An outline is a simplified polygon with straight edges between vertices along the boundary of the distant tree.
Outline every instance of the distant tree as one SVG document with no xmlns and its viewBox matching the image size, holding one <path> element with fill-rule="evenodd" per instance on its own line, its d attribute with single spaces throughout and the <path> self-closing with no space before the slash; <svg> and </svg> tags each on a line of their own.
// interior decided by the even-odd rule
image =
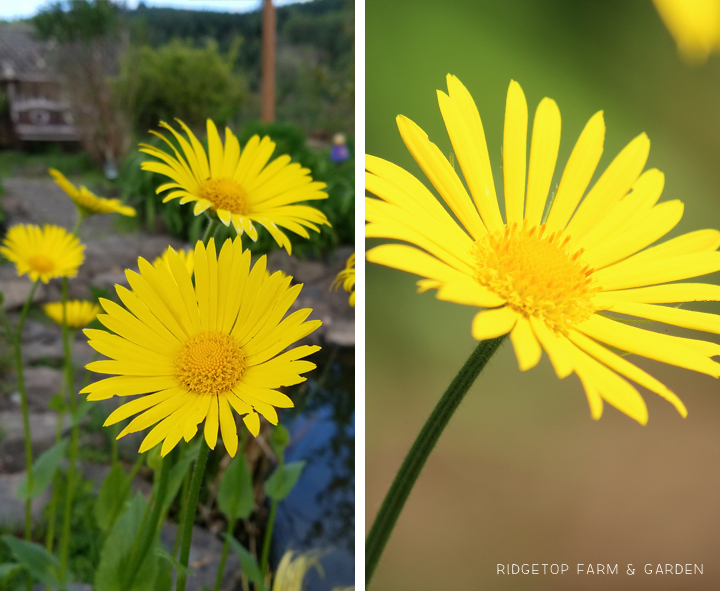
<svg viewBox="0 0 720 591">
<path fill-rule="evenodd" d="M 43 7 L 33 20 L 39 37 L 43 39 L 53 39 L 57 44 L 58 65 L 66 80 L 69 94 L 72 99 L 77 123 L 83 144 L 96 162 L 119 161 L 127 150 L 130 140 L 122 116 L 113 100 L 108 77 L 117 72 L 119 57 L 124 47 L 119 7 L 109 0 L 64 0 Z"/>
</svg>

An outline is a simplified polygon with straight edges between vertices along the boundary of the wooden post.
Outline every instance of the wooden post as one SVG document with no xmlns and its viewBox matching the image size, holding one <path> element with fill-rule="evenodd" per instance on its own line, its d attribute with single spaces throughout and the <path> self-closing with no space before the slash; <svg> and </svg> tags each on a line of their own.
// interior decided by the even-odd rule
<svg viewBox="0 0 720 591">
<path fill-rule="evenodd" d="M 262 122 L 267 124 L 275 121 L 275 62 L 276 40 L 276 13 L 272 0 L 264 0 L 263 7 L 262 30 L 262 79 L 261 83 L 262 101 Z"/>
</svg>

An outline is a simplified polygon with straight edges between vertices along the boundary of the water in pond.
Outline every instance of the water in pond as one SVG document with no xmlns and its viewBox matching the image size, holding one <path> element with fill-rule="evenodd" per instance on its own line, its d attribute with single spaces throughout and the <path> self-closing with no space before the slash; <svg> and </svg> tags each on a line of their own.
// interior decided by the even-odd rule
<svg viewBox="0 0 720 591">
<path fill-rule="evenodd" d="M 291 394 L 297 405 L 292 414 L 287 411 L 282 420 L 291 433 L 291 442 L 286 451 L 287 462 L 302 460 L 307 462 L 304 472 L 290 495 L 279 504 L 273 542 L 273 561 L 276 566 L 286 549 L 301 550 L 319 549 L 326 552 L 321 559 L 324 577 L 314 570 L 306 576 L 306 591 L 326 591 L 354 584 L 354 534 L 355 530 L 354 429 L 354 348 L 335 348 L 323 351 L 314 361 L 318 366 L 315 375 Z"/>
</svg>

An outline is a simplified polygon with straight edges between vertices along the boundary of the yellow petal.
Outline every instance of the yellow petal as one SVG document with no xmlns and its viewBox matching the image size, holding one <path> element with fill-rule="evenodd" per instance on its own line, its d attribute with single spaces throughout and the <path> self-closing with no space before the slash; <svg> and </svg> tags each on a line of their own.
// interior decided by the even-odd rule
<svg viewBox="0 0 720 591">
<path fill-rule="evenodd" d="M 720 364 L 714 362 L 702 354 L 684 345 L 677 338 L 674 342 L 659 337 L 665 336 L 653 332 L 644 330 L 596 315 L 577 326 L 577 330 L 595 339 L 622 350 L 662 362 L 707 374 L 716 377 L 720 377 Z"/>
<path fill-rule="evenodd" d="M 577 331 L 569 331 L 568 338 L 576 345 L 611 369 L 632 380 L 669 401 L 683 417 L 687 417 L 687 409 L 679 398 L 663 384 L 636 366 L 590 339 Z"/>
<path fill-rule="evenodd" d="M 595 184 L 581 204 L 567 227 L 568 234 L 577 237 L 583 236 L 597 221 L 598 216 L 621 200 L 631 188 L 640 175 L 646 163 L 650 147 L 650 143 L 648 137 L 643 133 L 630 142 L 615 158 Z"/>
<path fill-rule="evenodd" d="M 508 334 L 513 328 L 519 316 L 519 314 L 510 307 L 506 306 L 505 307 L 479 312 L 474 318 L 472 324 L 472 335 L 476 340 L 481 341 L 492 339 Z"/>
<path fill-rule="evenodd" d="M 462 120 L 462 125 L 467 131 L 466 140 L 456 149 L 457 157 L 469 186 L 476 206 L 487 228 L 493 231 L 502 229 L 504 224 L 501 216 L 495 189 L 483 126 L 477 107 L 471 95 L 457 77 L 447 74 L 448 96 Z M 448 124 L 448 133 L 454 133 L 450 129 Z"/>
<path fill-rule="evenodd" d="M 522 222 L 525 190 L 526 169 L 527 130 L 528 114 L 526 100 L 523 92 L 519 84 L 512 79 L 509 87 L 507 96 L 503 143 L 503 170 L 506 217 L 507 224 L 518 223 Z"/>
<path fill-rule="evenodd" d="M 573 369 L 572 357 L 568 351 L 567 340 L 564 336 L 557 335 L 547 327 L 543 321 L 531 316 L 529 319 L 533 332 L 548 355 L 558 378 L 563 379 L 572 373 Z"/>
<path fill-rule="evenodd" d="M 401 135 L 406 146 L 420 167 L 448 205 L 475 240 L 488 233 L 478 213 L 458 176 L 453 169 L 445 156 L 428 138 L 424 131 L 413 122 L 404 116 L 397 116 L 397 122 Z"/>
<path fill-rule="evenodd" d="M 595 273 L 595 277 L 605 291 L 609 291 L 636 287 L 640 287 L 690 278 L 720 271 L 720 252 L 703 252 L 646 263 L 642 261 L 637 263 L 631 258 L 619 264 L 608 267 Z"/>
<path fill-rule="evenodd" d="M 561 128 L 561 116 L 556 103 L 552 99 L 544 98 L 540 103 L 536 112 L 533 127 L 528 175 L 527 196 L 525 212 L 525 218 L 530 226 L 540 225 L 542 216 L 549 192 L 555 169 L 559 149 Z"/>
<path fill-rule="evenodd" d="M 540 360 L 542 353 L 542 349 L 531 329 L 530 323 L 527 318 L 520 316 L 515 326 L 509 335 L 514 348 L 518 362 L 520 371 L 525 371 L 536 366 Z"/>
<path fill-rule="evenodd" d="M 564 229 L 583 195 L 593 175 L 602 154 L 605 131 L 605 127 L 602 110 L 589 120 L 582 132 L 573 150 L 563 173 L 547 222 L 549 232 Z"/>
</svg>

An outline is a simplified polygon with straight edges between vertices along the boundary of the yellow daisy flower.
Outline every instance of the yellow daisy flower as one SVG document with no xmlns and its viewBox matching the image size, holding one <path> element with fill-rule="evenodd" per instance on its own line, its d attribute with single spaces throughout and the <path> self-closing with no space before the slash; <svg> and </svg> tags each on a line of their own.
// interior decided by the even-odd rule
<svg viewBox="0 0 720 591">
<path fill-rule="evenodd" d="M 60 277 L 74 278 L 84 259 L 84 246 L 77 237 L 58 226 L 46 225 L 42 228 L 35 225 L 19 225 L 11 228 L 7 233 L 0 248 L 0 253 L 16 265 L 19 276 L 27 273 L 33 282 L 39 280 L 47 284 L 50 279 Z"/>
<path fill-rule="evenodd" d="M 175 251 L 172 247 L 168 247 L 168 249 L 160 256 L 153 261 L 153 266 L 158 267 L 158 265 L 165 264 L 169 267 L 169 258 L 172 253 L 176 253 L 181 259 L 190 275 L 192 276 L 194 269 L 194 250 L 183 251 L 185 250 Z"/>
<path fill-rule="evenodd" d="M 702 62 L 706 61 L 710 53 L 720 51 L 720 0 L 654 0 L 657 9 L 665 24 L 676 41 L 679 52 L 688 60 L 692 62 Z"/>
<path fill-rule="evenodd" d="M 66 193 L 73 201 L 84 216 L 96 214 L 102 214 L 117 213 L 127 216 L 135 216 L 136 212 L 134 208 L 123 204 L 119 199 L 109 199 L 98 197 L 91 192 L 86 187 L 82 186 L 78 189 L 61 173 L 57 170 L 52 168 L 47 170 L 55 181 Z"/>
<path fill-rule="evenodd" d="M 436 287 L 438 299 L 484 308 L 473 318 L 472 335 L 479 341 L 509 334 L 521 371 L 536 366 L 544 348 L 559 378 L 576 373 L 584 385 L 593 418 L 600 418 L 604 400 L 644 425 L 648 408 L 637 390 L 621 376 L 628 378 L 667 399 L 685 417 L 686 407 L 667 387 L 604 345 L 717 377 L 720 365 L 709 358 L 720 354 L 720 345 L 702 340 L 681 338 L 629 326 L 603 313 L 607 311 L 720 334 L 720 316 L 664 306 L 658 304 L 720 299 L 720 286 L 692 283 L 666 283 L 720 271 L 720 231 L 699 230 L 650 247 L 679 222 L 684 204 L 676 200 L 656 205 L 664 185 L 664 175 L 656 169 L 643 171 L 649 151 L 649 139 L 642 133 L 624 148 L 585 195 L 602 153 L 605 129 L 602 111 L 592 117 L 581 134 L 565 168 L 545 222 L 543 216 L 557 158 L 560 135 L 560 114 L 554 100 L 542 99 L 534 119 L 527 172 L 526 153 L 528 112 L 522 88 L 512 80 L 507 97 L 502 165 L 506 216 L 504 222 L 497 201 L 481 120 L 472 97 L 456 77 L 447 76 L 449 93 L 438 92 L 439 104 L 456 156 L 473 199 L 445 156 L 416 124 L 401 115 L 396 119 L 405 145 L 459 221 L 459 225 L 423 184 L 405 170 L 376 157 L 366 156 L 366 188 L 380 199 L 366 198 L 366 236 L 401 240 L 415 245 L 385 244 L 367 251 L 367 260 L 421 275 L 420 291 Z"/>
<path fill-rule="evenodd" d="M 187 139 L 165 122 L 159 125 L 171 132 L 183 150 L 183 156 L 163 134 L 150 131 L 167 143 L 173 152 L 173 156 L 151 145 L 141 144 L 141 151 L 157 158 L 163 162 L 149 161 L 141 163 L 142 169 L 165 175 L 174 181 L 160 186 L 156 192 L 173 190 L 164 198 L 164 202 L 180 197 L 180 203 L 195 202 L 194 214 L 198 215 L 208 209 L 212 210 L 227 227 L 232 222 L 239 235 L 246 232 L 254 242 L 258 238 L 254 222 L 265 227 L 280 246 L 291 252 L 291 242 L 280 228 L 284 228 L 309 239 L 306 227 L 319 232 L 318 224 L 330 225 L 325 215 L 314 207 L 296 204 L 303 201 L 326 199 L 325 183 L 313 182 L 308 170 L 291 161 L 290 156 L 283 155 L 268 163 L 276 144 L 268 137 L 253 136 L 242 151 L 236 136 L 226 127 L 224 147 L 214 123 L 208 119 L 207 126 L 209 157 L 196 137 L 182 121 L 178 122 L 187 135 Z"/>
<path fill-rule="evenodd" d="M 67 302 L 66 315 L 66 322 L 68 327 L 73 328 L 83 328 L 92 322 L 101 311 L 98 305 L 88 301 L 73 300 Z M 62 325 L 63 321 L 63 307 L 62 302 L 54 302 L 44 305 L 43 309 L 47 316 L 58 324 Z"/>
<path fill-rule="evenodd" d="M 332 283 L 331 288 L 337 290 L 341 284 L 344 290 L 350 294 L 349 301 L 350 306 L 354 307 L 355 303 L 355 255 L 354 253 L 348 258 L 345 269 L 340 272 Z"/>
<path fill-rule="evenodd" d="M 117 292 L 126 309 L 104 298 L 100 302 L 106 313 L 97 317 L 110 331 L 86 329 L 90 346 L 111 359 L 92 362 L 86 368 L 98 373 L 117 375 L 88 385 L 81 393 L 88 393 L 88 400 L 99 400 L 119 396 L 143 395 L 117 408 L 104 423 L 110 426 L 139 413 L 118 437 L 145 429 L 157 423 L 145 438 L 140 448 L 141 454 L 163 441 L 162 455 L 169 453 L 183 437 L 188 441 L 196 434 L 199 424 L 205 419 L 204 436 L 209 448 L 215 448 L 219 427 L 227 451 L 234 457 L 238 444 L 235 420 L 231 408 L 241 415 L 250 432 L 257 437 L 260 426 L 258 412 L 274 425 L 278 422 L 276 408 L 293 407 L 292 400 L 276 389 L 305 381 L 301 375 L 315 368 L 314 363 L 301 359 L 318 350 L 318 346 L 304 345 L 282 353 L 288 347 L 320 327 L 321 321 L 305 321 L 312 309 L 301 309 L 282 319 L 299 294 L 302 285 L 290 286 L 291 277 L 266 273 L 266 258 L 262 256 L 252 268 L 250 251 L 243 252 L 240 237 L 232 241 L 227 239 L 218 257 L 212 238 L 207 247 L 198 241 L 194 255 L 195 265 L 194 284 L 181 256 L 174 252 L 168 254 L 168 265 L 153 266 L 143 258 L 139 258 L 139 274 L 129 270 L 125 273 L 132 290 L 117 285 Z"/>
</svg>

